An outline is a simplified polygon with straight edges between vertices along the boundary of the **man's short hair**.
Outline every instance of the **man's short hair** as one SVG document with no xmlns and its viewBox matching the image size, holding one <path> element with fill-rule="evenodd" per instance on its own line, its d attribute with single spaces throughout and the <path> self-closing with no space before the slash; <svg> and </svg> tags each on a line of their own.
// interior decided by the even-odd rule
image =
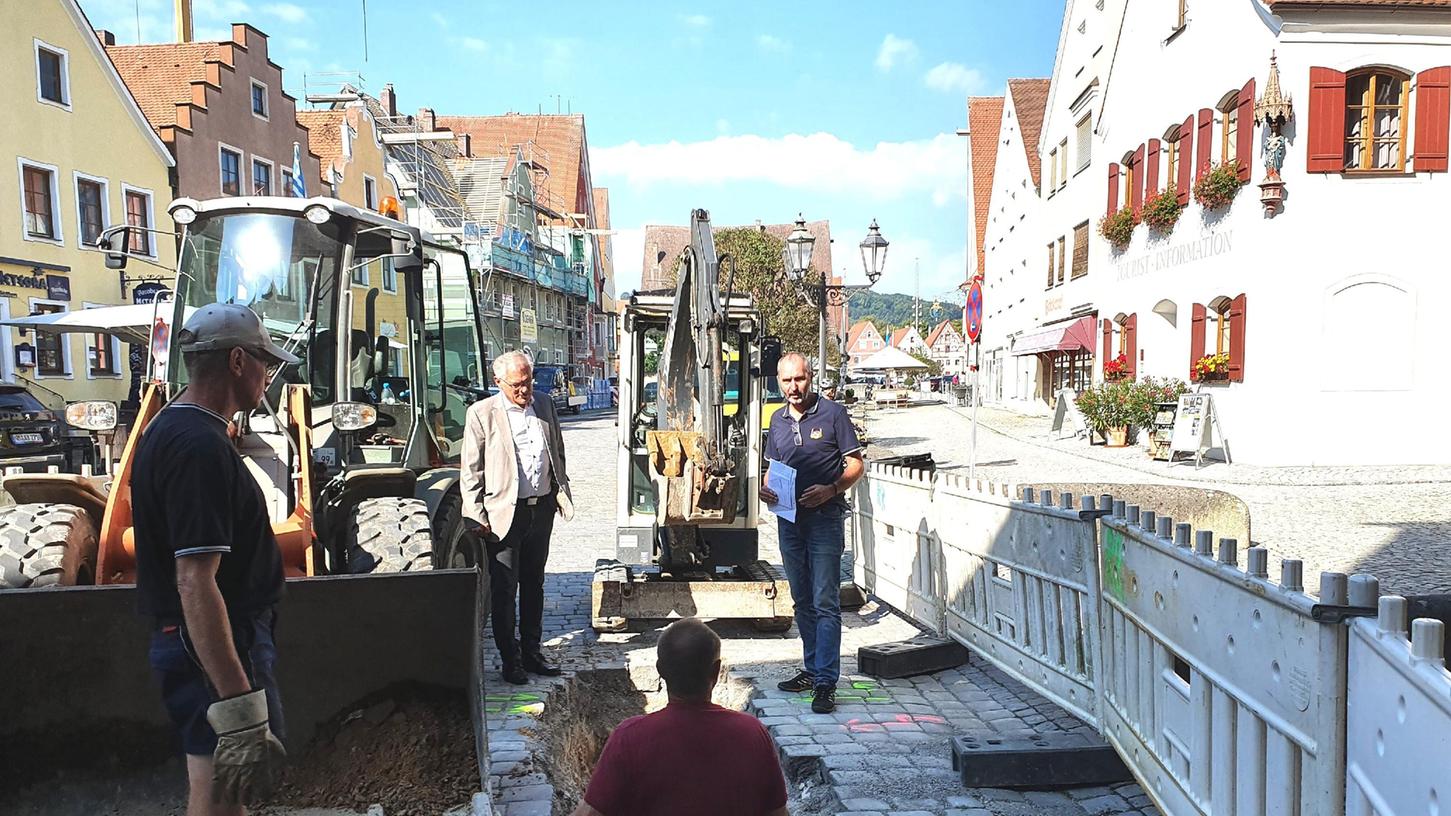
<svg viewBox="0 0 1451 816">
<path fill-rule="evenodd" d="M 231 349 L 211 350 L 186 352 L 182 354 L 183 362 L 189 382 L 209 381 L 221 377 L 228 368 Z"/>
<path fill-rule="evenodd" d="M 698 618 L 689 617 L 674 622 L 664 630 L 657 644 L 657 667 L 671 694 L 696 696 L 709 693 L 717 680 L 715 666 L 720 657 L 720 638 Z"/>
<path fill-rule="evenodd" d="M 789 360 L 795 360 L 800 362 L 802 369 L 808 378 L 813 377 L 813 372 L 811 368 L 810 363 L 806 356 L 799 352 L 793 352 L 784 353 L 778 360 L 778 371 L 781 364 Z"/>
<path fill-rule="evenodd" d="M 494 359 L 492 366 L 494 376 L 498 379 L 503 379 L 510 369 L 514 367 L 520 367 L 532 373 L 532 363 L 527 355 L 518 350 L 503 353 Z"/>
</svg>

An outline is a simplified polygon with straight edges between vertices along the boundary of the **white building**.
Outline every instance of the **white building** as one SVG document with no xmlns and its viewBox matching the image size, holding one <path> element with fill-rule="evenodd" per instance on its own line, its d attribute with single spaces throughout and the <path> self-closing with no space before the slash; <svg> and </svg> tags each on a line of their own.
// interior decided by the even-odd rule
<svg viewBox="0 0 1451 816">
<path fill-rule="evenodd" d="M 967 374 L 966 340 L 953 320 L 943 320 L 930 331 L 926 340 L 929 358 L 940 366 L 942 374 L 949 376 Z"/>
<path fill-rule="evenodd" d="M 869 320 L 863 320 L 855 323 L 850 327 L 846 344 L 849 366 L 853 369 L 859 368 L 861 361 L 885 347 L 885 341 L 873 323 Z"/>
<path fill-rule="evenodd" d="M 915 327 L 910 326 L 893 330 L 888 343 L 893 347 L 910 354 L 925 358 L 928 354 L 928 348 L 924 339 Z"/>
<path fill-rule="evenodd" d="M 974 157 L 971 183 L 975 197 L 985 184 L 990 192 L 982 215 L 983 235 L 984 319 L 980 341 L 985 401 L 1030 410 L 1040 406 L 1040 367 L 1037 355 L 1014 355 L 1016 339 L 1036 332 L 1042 317 L 1043 298 L 1038 227 L 1042 209 L 1040 193 L 1042 167 L 1037 147 L 1043 122 L 1049 82 L 1044 79 L 1017 79 L 1008 81 L 1006 92 L 996 106 L 998 117 L 988 120 L 994 106 L 975 99 L 970 104 L 970 126 Z M 995 147 L 992 166 L 980 167 L 975 160 L 985 152 L 978 143 L 991 139 Z"/>
<path fill-rule="evenodd" d="M 1069 180 L 1043 241 L 1125 205 L 1138 210 L 1173 183 L 1185 208 L 1172 228 L 1159 234 L 1140 224 L 1121 252 L 1096 234 L 1090 242 L 1089 275 L 1053 288 L 1046 303 L 1047 320 L 1098 313 L 1101 361 L 1126 351 L 1137 374 L 1189 379 L 1194 361 L 1219 352 L 1229 356 L 1227 378 L 1200 384 L 1212 394 L 1235 461 L 1268 465 L 1451 463 L 1451 436 L 1437 431 L 1451 391 L 1441 358 L 1438 309 L 1451 300 L 1445 237 L 1451 182 L 1447 177 L 1451 119 L 1451 0 L 1408 2 L 1256 0 L 1236 3 L 1185 3 L 1129 4 L 1120 35 L 1105 50 L 1112 63 L 1097 94 L 1069 56 L 1083 39 L 1068 33 L 1061 48 L 1043 146 L 1060 146 L 1077 119 L 1102 109 L 1092 149 L 1111 163 L 1074 176 L 1083 160 L 1071 155 Z M 1293 105 L 1283 162 L 1284 204 L 1272 218 L 1260 201 L 1270 129 L 1257 106 L 1275 75 L 1271 56 L 1277 57 L 1279 86 Z M 1228 205 L 1207 210 L 1183 188 L 1225 160 L 1238 160 L 1245 183 Z M 1077 6 L 1093 5 L 1071 1 L 1065 31 L 1072 31 Z M 1076 185 L 1096 198 L 1090 212 Z"/>
</svg>

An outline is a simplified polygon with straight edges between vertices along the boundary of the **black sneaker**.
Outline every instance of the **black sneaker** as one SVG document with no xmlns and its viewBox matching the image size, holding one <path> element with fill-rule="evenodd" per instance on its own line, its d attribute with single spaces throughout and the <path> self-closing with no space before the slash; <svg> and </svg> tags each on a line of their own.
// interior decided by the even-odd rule
<svg viewBox="0 0 1451 816">
<path fill-rule="evenodd" d="M 833 712 L 836 706 L 836 687 L 823 685 L 815 687 L 811 708 L 814 713 L 825 714 Z"/>
<path fill-rule="evenodd" d="M 787 692 L 802 692 L 809 691 L 814 688 L 814 676 L 804 671 L 801 671 L 789 680 L 778 683 L 778 689 Z"/>
</svg>

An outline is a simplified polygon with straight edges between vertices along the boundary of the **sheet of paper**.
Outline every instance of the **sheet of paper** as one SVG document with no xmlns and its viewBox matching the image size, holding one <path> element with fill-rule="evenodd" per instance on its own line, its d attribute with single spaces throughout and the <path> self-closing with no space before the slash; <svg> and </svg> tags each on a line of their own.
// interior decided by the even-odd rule
<svg viewBox="0 0 1451 816">
<path fill-rule="evenodd" d="M 778 503 L 767 505 L 768 509 L 779 517 L 794 523 L 796 519 L 796 469 L 775 460 L 768 460 L 768 470 L 766 478 L 766 486 L 778 496 Z"/>
</svg>

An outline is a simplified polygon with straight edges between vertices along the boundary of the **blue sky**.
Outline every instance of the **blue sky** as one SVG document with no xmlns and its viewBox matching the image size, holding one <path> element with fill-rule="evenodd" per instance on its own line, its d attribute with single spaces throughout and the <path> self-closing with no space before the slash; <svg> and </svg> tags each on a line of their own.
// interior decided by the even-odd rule
<svg viewBox="0 0 1451 816">
<path fill-rule="evenodd" d="M 706 207 L 717 224 L 791 221 L 798 212 L 832 221 L 836 270 L 854 281 L 864 277 L 856 247 L 874 216 L 892 246 L 879 290 L 912 293 L 914 258 L 920 259 L 922 296 L 930 298 L 955 288 L 965 271 L 965 144 L 953 131 L 964 125 L 966 96 L 1000 94 L 1007 78 L 1050 75 L 1064 0 L 971 0 L 890 4 L 857 2 L 708 4 L 567 2 L 498 4 L 445 0 L 368 0 L 368 52 L 363 49 L 362 0 L 195 0 L 197 38 L 220 39 L 231 21 L 248 21 L 271 36 L 273 59 L 285 69 L 288 90 L 299 92 L 305 72 L 346 71 L 361 75 L 372 93 L 392 81 L 404 110 L 430 106 L 443 115 L 566 110 L 585 113 L 595 185 L 610 187 L 618 290 L 638 283 L 643 224 L 685 223 L 692 208 Z M 120 43 L 151 43 L 172 38 L 172 0 L 80 0 L 95 26 L 114 31 Z"/>
</svg>

